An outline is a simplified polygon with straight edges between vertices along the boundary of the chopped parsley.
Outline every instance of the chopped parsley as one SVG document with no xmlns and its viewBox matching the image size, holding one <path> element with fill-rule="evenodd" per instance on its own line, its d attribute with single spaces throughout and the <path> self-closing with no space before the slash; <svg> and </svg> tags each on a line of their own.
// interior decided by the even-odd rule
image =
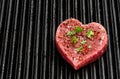
<svg viewBox="0 0 120 79">
<path fill-rule="evenodd" d="M 81 27 L 77 26 L 74 30 L 68 32 L 67 35 L 67 36 L 71 36 L 77 33 L 82 32 L 83 29 Z"/>
<path fill-rule="evenodd" d="M 83 48 L 81 45 L 78 49 L 77 47 L 77 52 L 80 52 Z"/>
<path fill-rule="evenodd" d="M 75 36 L 72 37 L 72 41 L 75 45 L 76 44 L 78 40 L 79 39 Z"/>
<path fill-rule="evenodd" d="M 93 36 L 94 36 L 94 32 L 92 30 L 88 30 L 87 33 L 87 37 L 90 38 Z"/>
<path fill-rule="evenodd" d="M 75 29 L 75 31 L 79 33 L 80 31 L 81 33 L 83 29 L 79 26 L 78 25 Z"/>
<path fill-rule="evenodd" d="M 75 34 L 76 33 L 73 29 L 73 31 L 69 31 L 67 34 L 67 36 L 71 36 Z"/>
<path fill-rule="evenodd" d="M 87 43 L 86 42 L 88 41 L 85 40 L 81 41 L 81 45 L 82 43 L 83 45 Z"/>
</svg>

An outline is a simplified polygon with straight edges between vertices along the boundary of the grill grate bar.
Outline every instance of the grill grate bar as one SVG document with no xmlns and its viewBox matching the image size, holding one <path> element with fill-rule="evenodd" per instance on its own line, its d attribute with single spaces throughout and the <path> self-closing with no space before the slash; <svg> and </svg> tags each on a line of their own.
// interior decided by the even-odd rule
<svg viewBox="0 0 120 79">
<path fill-rule="evenodd" d="M 3 0 L 3 2 L 1 6 L 2 6 L 2 8 L 0 16 L 0 32 L 1 34 L 1 29 L 3 28 L 1 28 L 2 26 L 3 19 L 2 21 L 3 17 L 3 14 L 4 10 L 5 0 Z M 2 64 L 1 61 L 2 63 L 2 52 L 0 52 L 0 64 Z M 2 44 L 0 47 L 0 49 L 1 51 L 3 46 L 2 42 L 1 40 L 0 44 Z M 2 37 L 1 35 L 0 37 Z M 1 66 L 2 65 L 0 65 L 0 66 Z"/>
<path fill-rule="evenodd" d="M 32 21 L 33 17 L 32 19 L 33 13 L 33 8 L 34 4 L 33 6 L 33 0 L 29 2 L 29 8 L 28 12 L 29 11 L 28 13 L 29 17 L 28 15 L 28 20 L 29 32 L 28 30 L 27 34 L 26 47 L 27 45 L 26 49 L 26 53 L 27 51 L 26 56 L 26 70 L 25 68 L 26 72 L 26 77 L 25 75 L 26 79 L 29 79 L 30 75 L 29 77 L 30 68 L 29 70 L 30 66 L 30 61 L 31 55 L 30 57 L 31 49 L 31 43 L 32 39 L 31 41 L 32 37 L 31 39 L 32 35 L 32 26 L 33 22 Z"/>
<path fill-rule="evenodd" d="M 55 45 L 54 40 L 55 36 L 54 38 L 55 34 L 55 23 L 56 25 L 55 21 L 56 15 L 55 16 L 56 11 L 55 13 L 56 7 L 56 6 L 55 2 L 56 4 L 55 0 L 53 0 L 53 3 L 51 0 L 51 6 L 53 4 L 52 8 L 51 9 L 51 13 L 52 11 L 51 15 L 52 13 L 53 17 L 51 17 L 52 24 L 50 25 L 54 27 L 53 28 L 52 27 L 50 32 L 51 34 L 52 35 L 50 39 L 52 40 L 52 46 L 51 55 L 53 55 L 53 59 L 52 62 L 53 60 L 52 65 L 52 70 L 51 68 L 52 72 L 51 76 L 52 74 L 51 79 L 56 79 L 54 78 L 55 70 L 55 65 L 54 67 L 55 63 L 55 54 L 54 56 L 55 51 L 54 48 L 55 50 Z M 50 49 L 51 49 L 51 48 L 50 47 Z M 53 51 L 52 52 L 52 50 L 53 50 Z M 51 57 L 50 56 L 50 58 L 51 58 Z M 58 64 L 59 64 L 59 63 L 58 62 Z M 59 70 L 58 71 L 59 73 Z M 50 71 L 50 73 L 51 73 L 51 72 Z M 58 76 L 57 77 L 58 79 Z"/>
<path fill-rule="evenodd" d="M 1 8 L 0 15 L 0 33 L 1 33 L 2 21 L 3 21 L 2 18 L 3 20 L 3 15 L 5 4 L 5 0 L 4 0 L 1 2 L 1 6 L 0 10 Z M 1 58 L 1 57 L 0 56 L 0 58 Z"/>
<path fill-rule="evenodd" d="M 3 0 L 1 0 L 0 3 L 0 15 L 1 15 L 1 11 Z M 1 17 L 2 16 L 0 16 L 0 17 Z"/>
<path fill-rule="evenodd" d="M 70 1 L 71 0 L 66 0 L 67 2 L 66 1 L 67 5 L 67 8 L 66 6 L 67 12 L 66 11 L 67 14 L 67 18 L 70 18 L 71 14 L 70 11 L 71 13 Z"/>
<path fill-rule="evenodd" d="M 45 27 L 42 29 L 43 30 L 43 34 L 44 36 L 42 36 L 43 39 L 42 40 L 43 41 L 43 46 L 42 47 L 43 47 L 43 50 L 42 53 L 43 53 L 43 72 L 42 73 L 43 73 L 43 78 L 42 79 L 45 79 L 47 76 L 45 75 L 46 74 L 46 66 L 47 66 L 46 61 L 47 58 L 46 58 L 46 55 L 47 55 L 47 46 L 46 46 L 47 45 L 47 34 L 48 34 L 48 30 L 47 27 L 48 26 L 47 23 L 48 23 L 47 17 L 48 17 L 48 0 L 47 0 L 44 2 L 44 7 L 46 8 L 44 9 L 43 14 L 45 14 L 45 16 L 43 17 L 44 19 L 43 19 L 43 26 Z M 45 17 L 45 18 L 44 17 Z M 43 29 L 44 29 L 44 30 Z"/>
<path fill-rule="evenodd" d="M 41 2 L 40 0 L 36 6 L 36 11 L 38 6 L 39 7 L 38 10 L 38 12 L 36 12 L 36 16 L 37 14 L 36 19 L 36 32 L 37 30 L 36 35 L 36 40 L 34 41 L 36 41 L 35 45 L 36 43 L 35 48 L 36 51 L 35 56 L 35 61 L 33 62 L 37 62 L 35 64 L 35 70 L 34 79 L 37 79 L 38 77 L 38 72 L 37 74 L 38 70 L 38 62 L 39 50 L 39 46 L 40 32 L 40 26 L 39 28 L 40 24 L 40 19 L 41 11 L 40 13 L 41 8 L 40 4 L 41 6 Z"/>
<path fill-rule="evenodd" d="M 78 18 L 78 9 L 77 11 L 78 7 L 78 2 L 77 4 L 78 0 L 74 0 L 75 11 L 74 9 L 75 13 L 74 12 L 75 16 L 74 16 L 77 20 Z"/>
<path fill-rule="evenodd" d="M 82 2 L 82 13 L 83 11 L 82 16 L 83 16 L 82 20 L 83 18 L 82 22 L 85 23 L 86 23 L 86 18 L 85 13 L 86 15 L 86 11 L 85 8 L 86 10 L 85 0 L 80 1 Z"/>
<path fill-rule="evenodd" d="M 52 51 L 51 53 L 52 49 L 51 50 L 52 43 L 52 39 L 53 41 L 52 37 L 52 33 L 53 33 L 51 28 L 50 28 L 48 36 L 49 36 L 49 40 L 51 40 L 51 42 L 49 43 L 51 46 L 48 46 L 48 51 L 50 51 L 49 55 L 48 53 L 49 57 L 49 60 L 48 67 L 49 65 L 48 69 L 49 67 L 48 72 L 48 79 L 54 79 L 54 75 L 53 77 L 54 72 L 54 65 L 53 66 L 51 60 L 52 53 L 51 55 Z M 51 0 L 50 5 L 52 5 L 49 9 L 50 9 L 50 13 L 47 13 L 51 15 L 50 18 L 50 19 L 52 23 L 51 22 L 50 26 L 53 26 L 53 20 L 52 22 L 53 18 L 52 19 L 53 15 L 53 6 L 55 4 L 53 0 L 52 2 Z M 49 72 L 52 71 L 53 73 Z M 54 61 L 52 62 L 54 63 Z M 52 65 L 52 67 L 50 66 Z M 48 12 L 49 12 L 49 11 L 48 10 Z M 51 36 L 50 37 L 50 35 L 51 35 Z M 53 52 L 54 52 L 54 51 L 53 50 Z"/>
<path fill-rule="evenodd" d="M 25 20 L 25 16 L 26 4 L 26 0 L 24 0 L 24 3 L 22 0 L 21 6 L 22 8 L 20 13 L 19 11 L 20 15 L 20 27 L 18 37 L 18 44 L 17 55 L 16 59 L 17 58 L 15 62 L 16 62 L 15 66 L 16 64 L 15 73 L 16 71 L 15 75 L 15 79 L 19 79 L 23 77 L 21 77 L 22 73 L 21 75 L 22 62 L 23 56 L 22 58 L 23 52 L 22 54 L 23 48 L 22 50 L 23 46 L 23 42 L 24 34 Z M 23 73 L 24 73 L 24 72 L 23 71 Z"/>
<path fill-rule="evenodd" d="M 115 67 L 116 65 L 115 69 L 117 69 L 116 72 L 118 73 L 115 74 L 118 79 L 119 72 L 118 69 L 120 69 L 120 64 L 117 63 L 120 63 L 119 59 L 120 61 L 120 54 L 118 53 L 120 53 L 118 48 L 119 48 L 118 35 L 117 25 L 116 21 L 117 23 L 116 18 L 116 12 L 115 14 L 116 10 L 115 12 L 114 1 L 112 0 L 110 2 L 111 7 L 110 5 L 110 9 L 111 15 L 110 14 L 111 18 L 110 16 L 111 20 L 111 24 L 113 33 L 113 40 L 114 38 L 113 42 L 114 50 L 115 54 L 114 52 L 115 56 L 114 54 L 115 58 L 115 63 L 116 61 L 115 65 L 116 63 Z"/>
<path fill-rule="evenodd" d="M 7 68 L 8 68 L 7 73 L 6 79 L 7 77 L 7 79 L 11 79 L 12 76 L 13 64 L 14 53 L 16 52 L 14 52 L 15 48 L 14 50 L 15 46 L 16 34 L 17 21 L 18 11 L 18 7 L 19 1 L 15 1 L 15 5 L 13 6 L 14 8 L 14 12 L 12 13 L 16 15 L 13 17 L 13 26 L 14 26 L 12 30 L 11 37 L 11 43 L 13 44 L 9 44 L 12 46 L 10 46 L 11 50 L 10 48 L 10 54 L 12 54 L 8 56 L 12 56 L 8 58 L 8 60 L 9 64 Z M 15 10 L 16 10 L 16 11 L 15 12 Z M 12 15 L 11 14 L 11 16 L 12 16 Z M 13 37 L 12 38 L 12 36 L 13 36 Z"/>
<path fill-rule="evenodd" d="M 65 13 L 66 14 L 65 16 L 67 15 L 67 9 L 66 8 L 63 8 L 63 6 L 64 4 L 63 3 L 65 3 L 64 0 L 58 0 L 58 3 L 57 3 L 59 6 L 58 6 L 58 16 L 56 18 L 58 17 L 58 24 L 57 25 L 59 24 L 60 22 L 62 22 L 63 19 L 63 10 Z M 53 54 L 54 57 L 53 57 L 53 63 L 54 63 L 53 65 L 56 63 L 54 62 L 54 58 L 55 60 L 58 60 L 56 64 L 57 64 L 57 69 L 58 71 L 56 72 L 57 73 L 57 77 L 60 77 L 58 79 L 62 79 L 63 74 L 62 74 L 63 72 L 62 72 L 63 67 L 59 65 L 61 64 L 60 57 L 59 56 L 55 57 L 54 53 Z M 53 49 L 54 49 L 54 47 L 55 46 L 53 42 Z M 54 76 L 54 74 L 52 76 Z M 54 79 L 56 79 L 56 77 Z M 66 5 L 68 4 L 65 5 L 67 7 Z M 59 2 L 59 1 L 61 1 Z M 57 6 L 57 5 L 56 6 Z M 64 10 L 65 9 L 65 10 Z M 58 54 L 57 55 L 58 55 Z M 54 67 L 54 66 L 53 66 Z M 55 73 L 55 72 L 54 72 Z"/>
<path fill-rule="evenodd" d="M 3 54 L 3 59 L 2 59 L 1 65 L 2 64 L 2 67 L 1 66 L 2 70 L 1 70 L 1 77 L 0 78 L 3 79 L 5 76 L 4 76 L 5 70 L 6 68 L 5 67 L 6 65 L 5 64 L 7 63 L 5 62 L 7 57 L 6 57 L 6 53 L 7 53 L 7 45 L 8 43 L 7 42 L 8 42 L 8 32 L 9 32 L 10 16 L 11 14 L 12 1 L 10 0 L 10 2 L 8 1 L 7 5 L 8 3 L 7 10 L 9 14 L 8 15 L 7 19 L 6 20 L 7 20 L 7 23 L 4 24 L 6 25 L 6 33 L 5 33 L 5 36 L 3 40 L 5 40 L 3 43 L 4 44 L 3 49 L 0 50 L 4 50 L 0 52 L 4 52 L 4 54 Z M 8 19 L 8 20 L 7 19 Z"/>
</svg>

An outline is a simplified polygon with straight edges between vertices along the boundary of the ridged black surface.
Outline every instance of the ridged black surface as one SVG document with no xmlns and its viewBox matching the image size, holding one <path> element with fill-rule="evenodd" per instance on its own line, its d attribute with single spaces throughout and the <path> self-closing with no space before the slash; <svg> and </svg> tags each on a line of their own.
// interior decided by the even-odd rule
<svg viewBox="0 0 120 79">
<path fill-rule="evenodd" d="M 0 0 L 0 79 L 120 79 L 120 0 Z M 99 60 L 76 71 L 65 61 L 63 59 L 58 52 L 55 45 L 55 32 L 59 24 L 64 20 L 71 17 L 76 18 L 80 20 L 80 21 L 84 23 L 88 23 L 94 21 L 102 24 L 106 29 L 108 33 L 109 41 L 109 45 L 106 51 L 102 57 Z"/>
</svg>

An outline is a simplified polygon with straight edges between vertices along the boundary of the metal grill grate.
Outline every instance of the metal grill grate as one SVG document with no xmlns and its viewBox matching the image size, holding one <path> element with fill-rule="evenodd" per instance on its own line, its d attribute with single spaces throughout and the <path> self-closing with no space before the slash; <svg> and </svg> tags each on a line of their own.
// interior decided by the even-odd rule
<svg viewBox="0 0 120 79">
<path fill-rule="evenodd" d="M 108 79 L 120 79 L 120 34 L 120 30 L 119 32 L 120 26 L 120 0 L 0 0 L 0 79 L 55 79 Z M 104 25 L 104 26 L 107 30 L 109 39 L 109 44 L 108 48 L 106 52 L 100 59 L 95 62 L 76 71 L 65 61 L 63 59 L 58 52 L 56 48 L 54 40 L 55 36 L 55 32 L 58 25 L 64 20 L 71 17 L 76 18 L 83 22 L 84 23 L 88 23 L 92 21 L 98 22 Z"/>
</svg>

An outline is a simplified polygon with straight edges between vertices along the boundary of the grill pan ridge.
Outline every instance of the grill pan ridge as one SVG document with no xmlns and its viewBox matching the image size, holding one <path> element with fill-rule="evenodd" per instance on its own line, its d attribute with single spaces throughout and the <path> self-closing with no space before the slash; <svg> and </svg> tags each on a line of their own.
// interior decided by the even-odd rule
<svg viewBox="0 0 120 79">
<path fill-rule="evenodd" d="M 120 26 L 120 0 L 0 0 L 0 79 L 120 79 L 120 30 L 119 32 Z M 71 18 L 71 17 L 79 20 L 85 24 L 92 22 L 92 21 L 100 23 L 106 28 L 108 35 L 109 40 L 108 43 L 109 44 L 107 49 L 105 53 L 95 62 L 84 67 L 76 71 L 61 57 L 55 45 L 55 33 L 57 28 L 60 23 L 66 19 Z"/>
</svg>

